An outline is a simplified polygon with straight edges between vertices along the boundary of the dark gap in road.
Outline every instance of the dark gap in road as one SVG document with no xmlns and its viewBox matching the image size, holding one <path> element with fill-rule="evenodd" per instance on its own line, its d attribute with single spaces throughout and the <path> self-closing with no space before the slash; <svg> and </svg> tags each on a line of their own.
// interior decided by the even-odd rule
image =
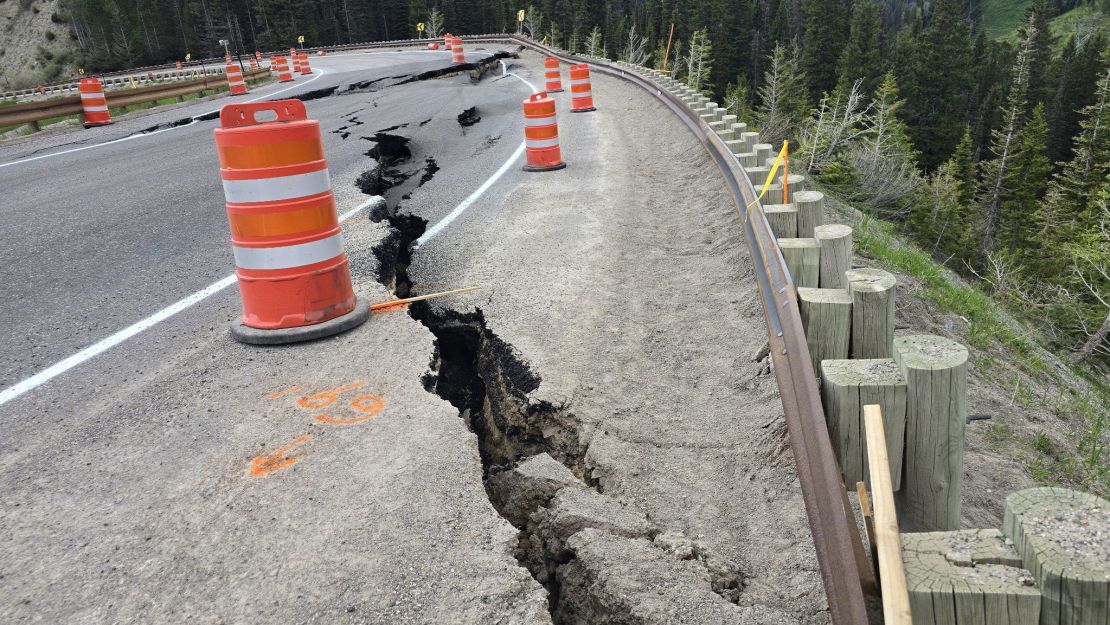
<svg viewBox="0 0 1110 625">
<path fill-rule="evenodd" d="M 482 120 L 476 105 L 465 110 L 457 116 L 457 120 L 460 125 L 464 127 L 473 126 Z"/>
<path fill-rule="evenodd" d="M 419 182 L 418 186 L 422 186 L 432 180 L 440 168 L 436 160 L 432 157 L 426 157 L 425 162 L 424 173 Z"/>
<path fill-rule="evenodd" d="M 478 62 L 461 63 L 416 74 L 396 84 L 401 85 L 437 78 L 448 75 L 465 72 L 472 72 L 470 76 L 472 82 L 479 82 L 489 68 L 500 60 L 506 58 L 520 58 L 516 53 L 505 51 L 500 51 Z"/>
<path fill-rule="evenodd" d="M 291 96 L 291 99 L 297 99 L 305 102 L 332 96 L 338 90 L 338 86 L 333 87 L 324 88 L 311 91 Z"/>
<path fill-rule="evenodd" d="M 381 195 L 386 191 L 404 182 L 420 170 L 402 171 L 396 166 L 409 162 L 412 156 L 411 150 L 408 146 L 409 138 L 380 131 L 371 137 L 361 137 L 376 144 L 365 155 L 373 159 L 373 166 L 356 178 L 356 185 L 364 193 L 370 195 Z"/>
</svg>

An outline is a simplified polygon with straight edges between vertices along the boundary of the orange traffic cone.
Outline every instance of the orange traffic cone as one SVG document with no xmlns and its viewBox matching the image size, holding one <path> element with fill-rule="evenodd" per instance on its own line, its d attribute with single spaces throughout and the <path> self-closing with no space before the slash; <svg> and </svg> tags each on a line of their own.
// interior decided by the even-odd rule
<svg viewBox="0 0 1110 625">
<path fill-rule="evenodd" d="M 572 102 L 571 112 L 587 112 L 596 110 L 593 103 L 589 68 L 587 64 L 570 65 L 569 73 Z"/>
<path fill-rule="evenodd" d="M 562 92 L 561 79 L 559 65 L 559 60 L 555 57 L 545 57 L 545 89 L 548 93 L 557 92 Z"/>
<path fill-rule="evenodd" d="M 369 317 L 369 305 L 353 292 L 318 122 L 307 118 L 304 103 L 296 100 L 225 105 L 220 112 L 221 127 L 214 130 L 243 308 L 242 319 L 231 328 L 236 339 L 251 344 L 278 344 L 314 339 L 342 332 L 363 323 Z M 263 110 L 277 114 L 273 121 L 257 122 L 256 115 Z"/>
<path fill-rule="evenodd" d="M 523 169 L 530 172 L 555 170 L 565 168 L 566 164 L 562 161 L 558 138 L 558 132 L 555 101 L 545 93 L 539 93 L 531 96 L 523 102 L 527 164 Z"/>
<path fill-rule="evenodd" d="M 81 79 L 78 86 L 83 109 L 84 128 L 112 124 L 103 87 L 99 80 L 94 77 Z"/>
</svg>

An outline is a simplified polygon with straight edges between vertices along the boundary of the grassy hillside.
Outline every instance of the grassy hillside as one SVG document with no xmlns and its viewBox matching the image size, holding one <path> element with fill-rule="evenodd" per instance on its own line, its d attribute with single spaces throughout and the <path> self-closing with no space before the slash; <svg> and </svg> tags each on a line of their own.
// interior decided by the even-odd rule
<svg viewBox="0 0 1110 625">
<path fill-rule="evenodd" d="M 0 0 L 0 89 L 25 88 L 39 83 L 60 80 L 73 71 L 74 45 L 68 25 L 63 22 L 64 16 L 58 13 L 57 0 Z"/>
<path fill-rule="evenodd" d="M 993 39 L 1016 40 L 1016 32 L 1023 20 L 1025 10 L 1033 0 L 983 0 L 982 18 L 984 29 L 989 37 Z M 1078 30 L 1089 32 L 1093 29 L 1100 28 L 1105 32 L 1110 32 L 1110 15 L 1092 5 L 1083 5 L 1054 18 L 1050 24 L 1053 35 L 1061 42 Z"/>
</svg>

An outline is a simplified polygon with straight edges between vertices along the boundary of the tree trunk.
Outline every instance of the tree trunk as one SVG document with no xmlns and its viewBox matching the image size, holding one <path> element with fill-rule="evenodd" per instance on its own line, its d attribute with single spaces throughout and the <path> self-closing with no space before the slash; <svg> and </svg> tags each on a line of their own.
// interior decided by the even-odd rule
<svg viewBox="0 0 1110 625">
<path fill-rule="evenodd" d="M 1074 352 L 1071 356 L 1072 362 L 1077 364 L 1083 362 L 1091 356 L 1095 351 L 1110 335 L 1110 309 L 1108 309 L 1107 314 L 1100 328 L 1093 334 L 1088 339 L 1080 349 Z"/>
</svg>

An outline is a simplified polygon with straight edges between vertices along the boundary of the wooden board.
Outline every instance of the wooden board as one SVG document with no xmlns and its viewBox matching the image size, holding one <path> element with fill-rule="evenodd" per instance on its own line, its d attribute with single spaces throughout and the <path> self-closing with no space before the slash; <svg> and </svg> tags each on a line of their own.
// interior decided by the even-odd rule
<svg viewBox="0 0 1110 625">
<path fill-rule="evenodd" d="M 886 445 L 887 436 L 884 430 L 884 417 L 879 405 L 867 405 L 864 409 L 866 446 L 870 469 L 869 474 L 872 487 L 875 541 L 877 547 L 884 619 L 884 625 L 911 625 L 912 621 L 907 590 L 907 582 L 902 557 L 901 541 L 895 508 Z"/>
</svg>

